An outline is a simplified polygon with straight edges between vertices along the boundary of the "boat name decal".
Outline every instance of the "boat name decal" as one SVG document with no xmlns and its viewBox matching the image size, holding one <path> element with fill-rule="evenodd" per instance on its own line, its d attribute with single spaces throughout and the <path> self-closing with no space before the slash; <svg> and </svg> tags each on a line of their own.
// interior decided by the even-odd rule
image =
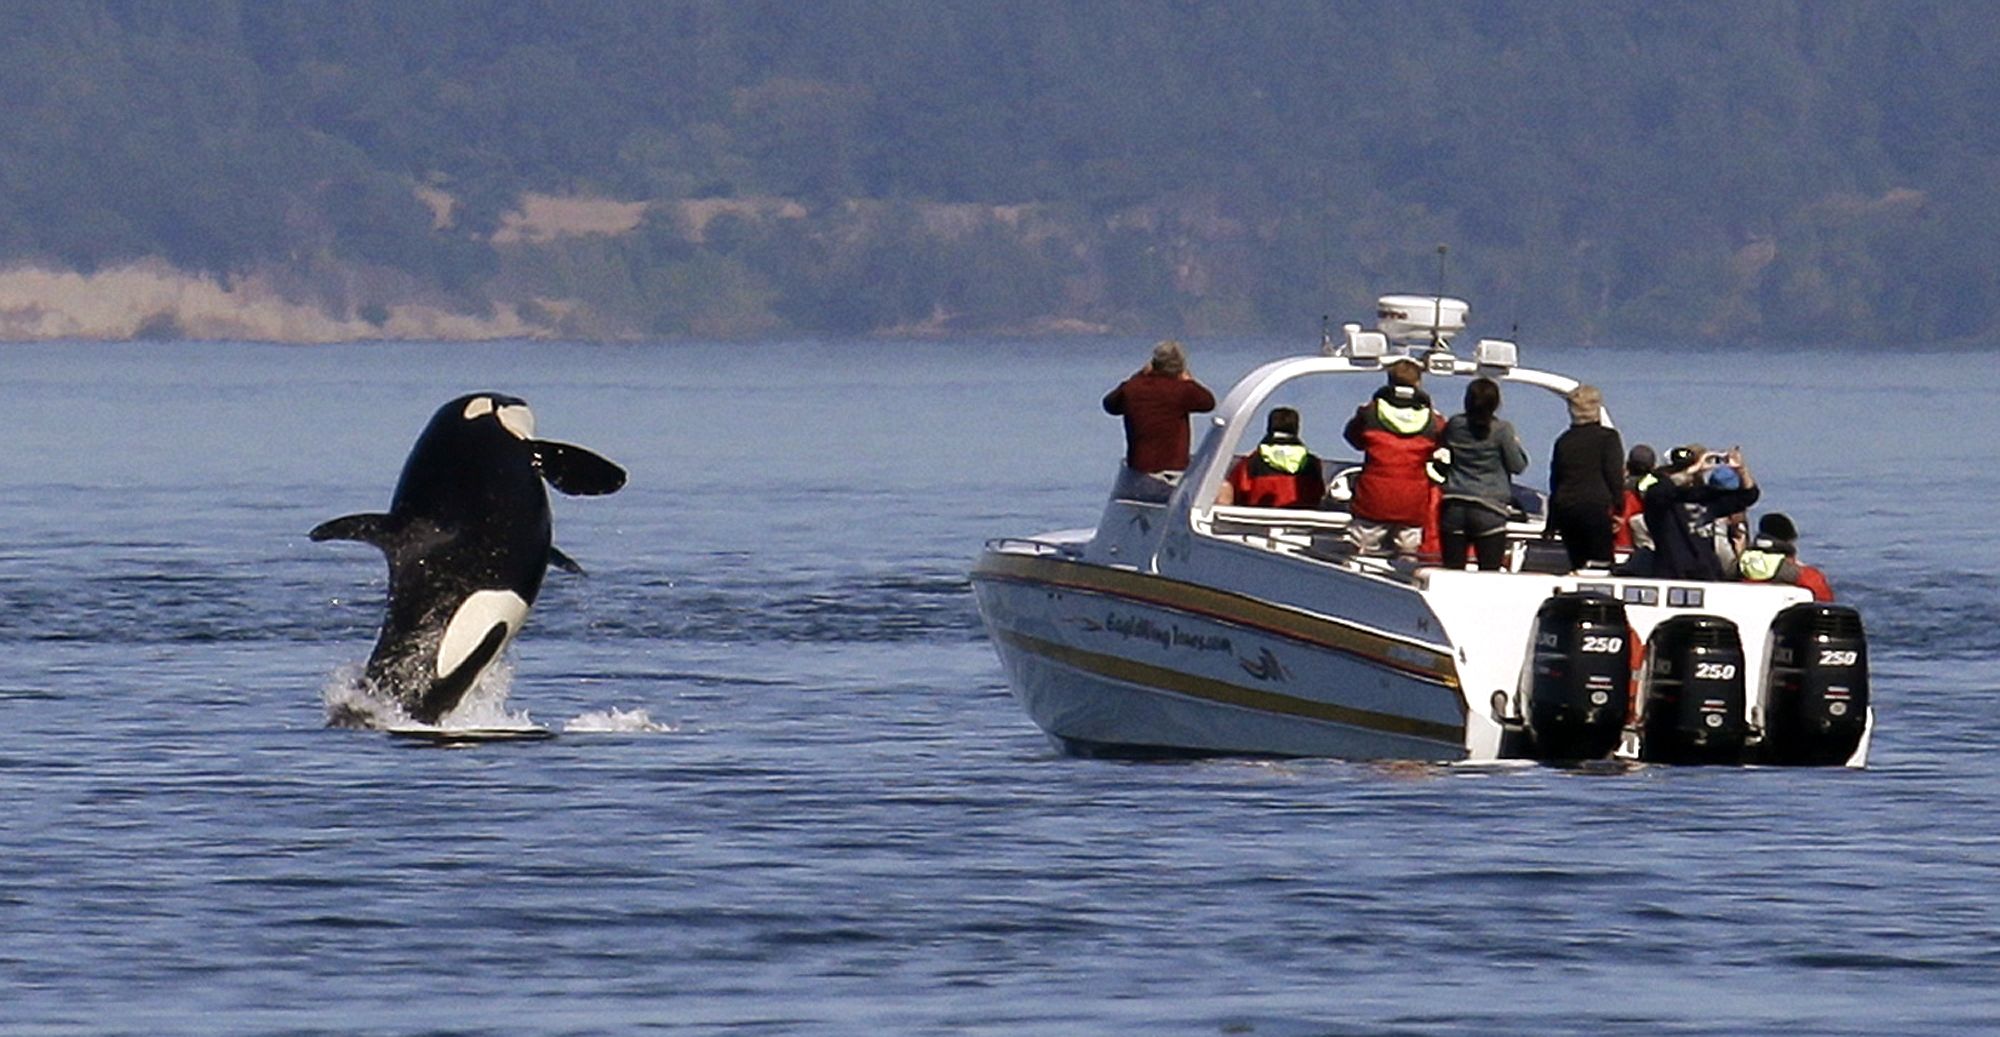
<svg viewBox="0 0 2000 1037">
<path fill-rule="evenodd" d="M 1205 634 L 1185 629 L 1178 624 L 1172 623 L 1162 626 L 1148 617 L 1107 613 L 1102 624 L 1103 629 L 1127 639 L 1138 639 L 1154 642 L 1166 648 L 1191 648 L 1199 651 L 1222 652 L 1233 652 L 1232 643 L 1227 635 Z"/>
</svg>

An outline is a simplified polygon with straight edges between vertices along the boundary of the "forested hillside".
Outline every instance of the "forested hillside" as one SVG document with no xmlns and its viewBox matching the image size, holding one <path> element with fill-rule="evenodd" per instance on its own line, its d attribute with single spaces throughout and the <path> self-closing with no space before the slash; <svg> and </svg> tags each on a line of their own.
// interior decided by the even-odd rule
<svg viewBox="0 0 2000 1037">
<path fill-rule="evenodd" d="M 1474 300 L 1475 317 L 1562 337 L 1989 342 L 2000 327 L 2000 5 L 1960 3 L 1228 2 L 493 0 L 121 2 L 0 4 L 0 337 L 253 334 L 308 338 L 450 333 L 641 337 L 778 334 L 1163 332 L 1314 334 L 1321 313 L 1352 314 L 1380 292 L 1432 286 L 1437 243 L 1452 245 L 1451 289 Z M 231 325 L 232 309 L 276 315 Z"/>
</svg>

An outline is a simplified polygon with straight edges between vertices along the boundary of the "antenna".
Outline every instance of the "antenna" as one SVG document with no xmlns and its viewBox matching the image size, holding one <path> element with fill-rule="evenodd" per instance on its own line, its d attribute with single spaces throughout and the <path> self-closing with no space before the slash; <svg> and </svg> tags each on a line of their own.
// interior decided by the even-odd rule
<svg viewBox="0 0 2000 1037">
<path fill-rule="evenodd" d="M 1327 356 L 1336 356 L 1335 348 L 1330 335 L 1330 315 L 1322 314 L 1321 354 Z"/>
<path fill-rule="evenodd" d="M 1433 309 L 1433 349 L 1442 348 L 1440 332 L 1442 304 L 1445 285 L 1446 258 L 1449 246 L 1441 242 L 1436 249 L 1438 256 L 1438 286 Z"/>
</svg>

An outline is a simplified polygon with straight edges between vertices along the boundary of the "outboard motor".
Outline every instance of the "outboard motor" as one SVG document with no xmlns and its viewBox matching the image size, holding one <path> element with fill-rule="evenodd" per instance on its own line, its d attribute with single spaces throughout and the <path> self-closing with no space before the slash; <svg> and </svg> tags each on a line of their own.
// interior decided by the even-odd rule
<svg viewBox="0 0 2000 1037">
<path fill-rule="evenodd" d="M 1865 639 L 1860 614 L 1850 607 L 1816 602 L 1791 606 L 1778 614 L 1772 625 L 1771 657 L 1764 714 L 1764 758 L 1770 763 L 1803 765 L 1841 765 L 1853 756 L 1865 731 L 1869 697 L 1869 680 Z"/>
<path fill-rule="evenodd" d="M 1737 626 L 1725 618 L 1707 615 L 1679 615 L 1656 625 L 1648 645 L 1641 759 L 1674 763 L 1735 763 L 1740 761 L 1747 731 L 1744 652 Z"/>
<path fill-rule="evenodd" d="M 1629 633 L 1624 603 L 1602 594 L 1569 592 L 1551 596 L 1539 608 L 1533 628 L 1528 679 L 1526 719 L 1534 758 L 1545 760 L 1587 760 L 1605 758 L 1617 747 L 1628 711 L 1631 664 L 1627 648 Z"/>
</svg>

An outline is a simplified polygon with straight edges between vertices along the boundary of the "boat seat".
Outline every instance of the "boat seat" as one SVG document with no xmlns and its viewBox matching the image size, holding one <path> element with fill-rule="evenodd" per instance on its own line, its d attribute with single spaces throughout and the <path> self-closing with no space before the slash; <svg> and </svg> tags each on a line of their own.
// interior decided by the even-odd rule
<svg viewBox="0 0 2000 1037">
<path fill-rule="evenodd" d="M 1515 541 L 1521 547 L 1511 568 L 1517 572 L 1556 574 L 1567 574 L 1570 570 L 1568 550 L 1560 540 L 1536 538 Z"/>
<path fill-rule="evenodd" d="M 1311 509 L 1276 508 L 1230 505 L 1217 505 L 1211 508 L 1211 532 L 1218 534 L 1265 536 L 1283 532 L 1294 532 L 1310 535 L 1323 531 L 1344 529 L 1350 519 L 1346 512 Z"/>
</svg>

